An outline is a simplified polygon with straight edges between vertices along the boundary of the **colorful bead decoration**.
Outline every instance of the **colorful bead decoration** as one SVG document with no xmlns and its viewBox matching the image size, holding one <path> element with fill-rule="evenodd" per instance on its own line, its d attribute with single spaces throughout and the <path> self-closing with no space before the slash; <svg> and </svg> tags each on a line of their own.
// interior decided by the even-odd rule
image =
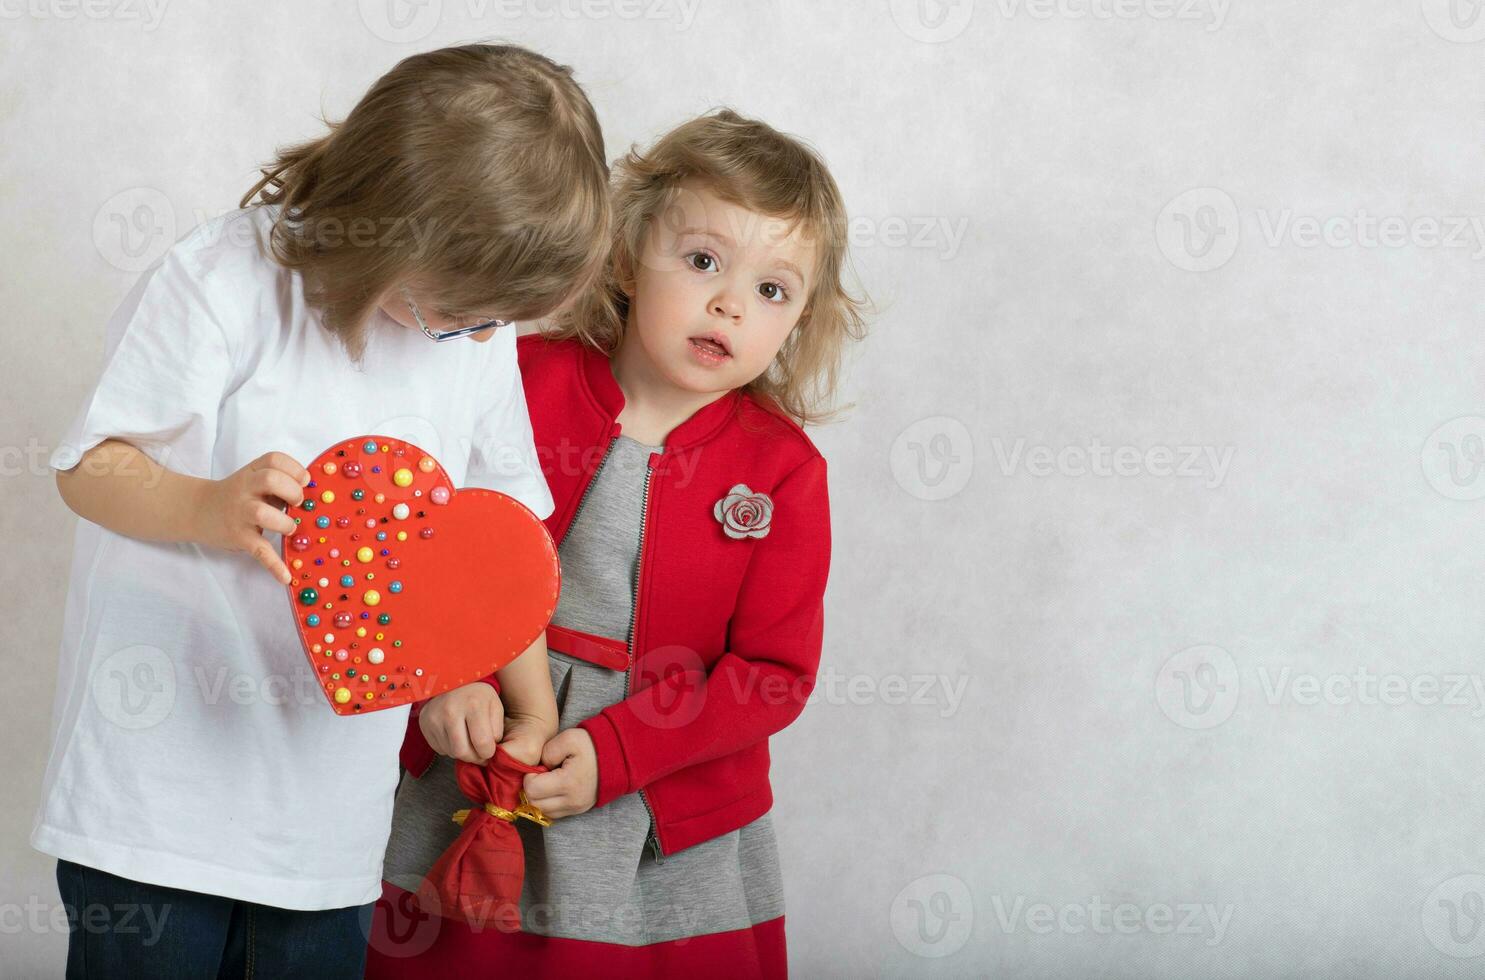
<svg viewBox="0 0 1485 980">
<path fill-rule="evenodd" d="M 310 512 L 314 523 L 284 538 L 283 549 L 292 569 L 295 624 L 328 702 L 338 714 L 358 714 L 423 700 L 492 673 L 518 656 L 540 633 L 552 616 L 561 584 L 556 549 L 542 522 L 512 497 L 479 487 L 456 492 L 444 469 L 421 448 L 397 439 L 362 436 L 333 446 L 309 464 L 312 479 L 298 513 Z M 383 567 L 394 573 L 377 581 Z"/>
</svg>

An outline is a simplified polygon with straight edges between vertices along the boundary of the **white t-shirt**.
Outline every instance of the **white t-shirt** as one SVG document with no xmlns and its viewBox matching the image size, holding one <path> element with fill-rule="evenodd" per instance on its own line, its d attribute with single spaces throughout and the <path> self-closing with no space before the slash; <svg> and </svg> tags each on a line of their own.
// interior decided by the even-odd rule
<svg viewBox="0 0 1485 980">
<path fill-rule="evenodd" d="M 292 909 L 313 910 L 364 904 L 377 898 L 408 707 L 343 717 L 330 710 L 301 649 L 285 587 L 246 554 L 137 540 L 79 521 L 65 613 L 51 752 L 31 844 L 42 852 L 128 878 Z M 483 343 L 465 339 L 439 344 L 376 313 L 364 362 L 357 367 L 304 301 L 301 276 L 276 264 L 261 246 L 274 211 L 259 206 L 211 220 L 181 240 L 137 284 L 109 321 L 103 374 L 50 460 L 55 469 L 72 469 L 85 451 L 107 438 L 125 439 L 174 471 L 220 480 L 267 451 L 283 451 L 305 465 L 335 442 L 364 433 L 406 438 L 437 457 L 457 486 L 483 486 L 512 495 L 544 519 L 554 506 L 537 461 L 517 361 L 513 325 Z"/>
</svg>

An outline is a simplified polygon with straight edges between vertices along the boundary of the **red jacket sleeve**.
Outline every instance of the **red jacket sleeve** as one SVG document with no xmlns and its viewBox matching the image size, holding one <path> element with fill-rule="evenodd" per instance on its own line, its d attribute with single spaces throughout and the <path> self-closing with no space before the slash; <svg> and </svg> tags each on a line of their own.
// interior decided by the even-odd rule
<svg viewBox="0 0 1485 980">
<path fill-rule="evenodd" d="M 729 625 L 728 648 L 708 672 L 703 667 L 669 669 L 653 684 L 579 724 L 593 737 L 599 771 L 598 806 L 678 770 L 735 752 L 780 731 L 797 718 L 814 686 L 823 641 L 823 599 L 829 568 L 831 543 L 826 461 L 817 454 L 786 475 L 770 493 L 774 505 L 769 533 L 756 542 Z"/>
</svg>

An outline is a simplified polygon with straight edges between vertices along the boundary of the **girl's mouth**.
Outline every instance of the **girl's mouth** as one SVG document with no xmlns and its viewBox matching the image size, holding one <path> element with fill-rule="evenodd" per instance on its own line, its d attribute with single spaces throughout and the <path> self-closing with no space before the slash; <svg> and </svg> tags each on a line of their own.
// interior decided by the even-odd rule
<svg viewBox="0 0 1485 980">
<path fill-rule="evenodd" d="M 689 343 L 693 351 L 705 363 L 720 363 L 730 358 L 729 354 L 719 345 L 712 341 L 700 338 L 690 338 Z"/>
</svg>

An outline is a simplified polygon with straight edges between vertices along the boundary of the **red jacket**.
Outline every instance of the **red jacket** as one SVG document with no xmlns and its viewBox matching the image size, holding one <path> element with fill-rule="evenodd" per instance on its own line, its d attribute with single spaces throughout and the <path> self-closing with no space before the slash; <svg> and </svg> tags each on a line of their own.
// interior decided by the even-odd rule
<svg viewBox="0 0 1485 980">
<path fill-rule="evenodd" d="M 632 632 L 627 647 L 549 626 L 548 647 L 612 667 L 627 668 L 629 697 L 581 723 L 594 740 L 599 772 L 597 806 L 637 791 L 655 818 L 657 852 L 670 854 L 738 828 L 766 813 L 772 805 L 767 739 L 796 719 L 814 685 L 823 636 L 823 599 L 831 556 L 826 461 L 799 427 L 737 390 L 700 409 L 669 434 L 661 451 L 650 454 Z M 590 482 L 620 430 L 616 419 L 625 401 L 606 356 L 575 340 L 553 341 L 534 333 L 518 339 L 518 358 L 538 455 L 556 507 L 545 525 L 560 545 Z M 738 483 L 772 500 L 772 520 L 762 537 L 731 537 L 716 514 L 717 505 Z M 432 757 L 413 722 L 403 764 L 420 774 Z"/>
</svg>

